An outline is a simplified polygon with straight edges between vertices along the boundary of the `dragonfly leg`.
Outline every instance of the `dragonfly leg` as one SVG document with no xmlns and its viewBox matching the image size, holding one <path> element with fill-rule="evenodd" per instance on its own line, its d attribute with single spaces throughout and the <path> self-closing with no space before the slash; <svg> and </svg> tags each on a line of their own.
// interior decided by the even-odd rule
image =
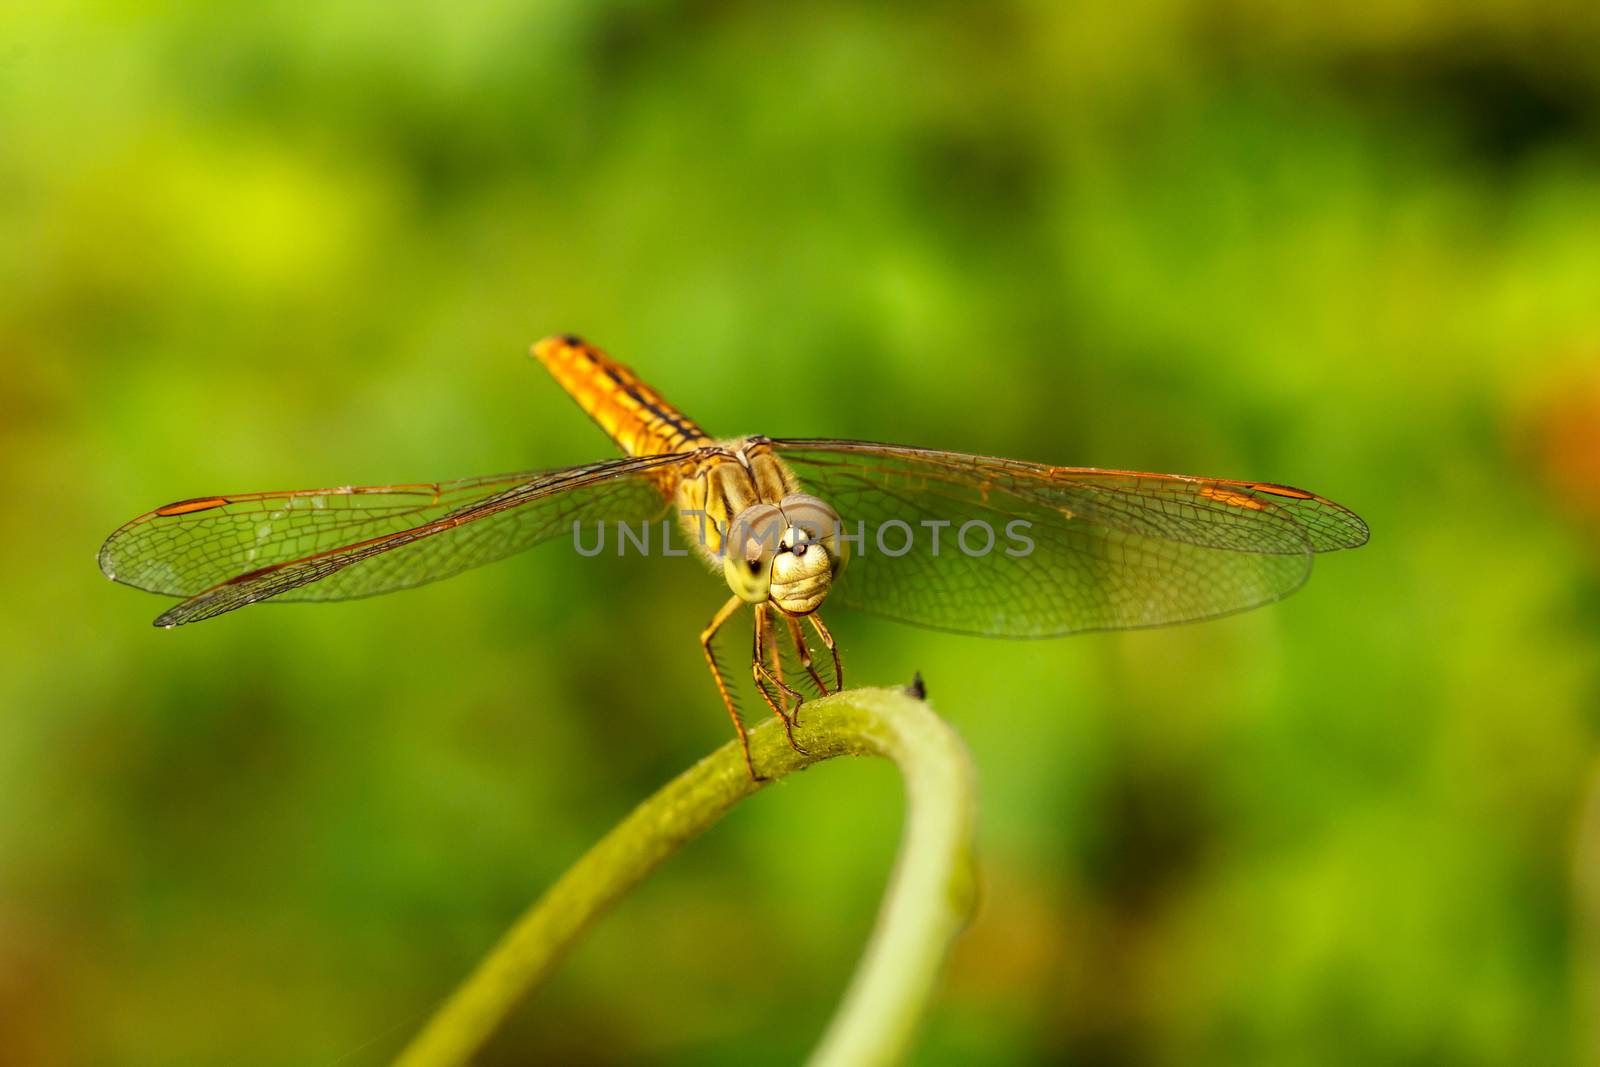
<svg viewBox="0 0 1600 1067">
<path fill-rule="evenodd" d="M 795 741 L 793 731 L 795 719 L 783 710 L 782 701 L 785 694 L 794 699 L 796 715 L 803 700 L 803 695 L 785 683 L 781 677 L 781 669 L 778 675 L 766 664 L 766 639 L 771 635 L 772 627 L 766 604 L 756 605 L 752 665 L 752 674 L 757 687 L 764 699 L 777 717 L 783 722 L 790 747 L 801 754 L 807 754 Z M 768 688 L 769 681 L 781 694 L 776 699 Z M 770 644 L 775 657 L 781 655 L 775 640 Z"/>
<path fill-rule="evenodd" d="M 784 674 L 781 647 L 778 643 L 771 612 L 762 612 L 761 617 L 762 632 L 761 639 L 768 655 L 765 659 L 773 675 L 780 684 L 784 682 Z"/>
<path fill-rule="evenodd" d="M 830 653 L 833 661 L 834 675 L 834 691 L 842 691 L 843 687 L 842 661 L 833 636 L 821 619 L 818 613 L 814 612 L 806 616 Z"/>
<path fill-rule="evenodd" d="M 725 704 L 741 744 L 747 769 L 753 781 L 761 781 L 765 779 L 756 773 L 751 757 L 746 730 L 740 718 L 737 708 L 717 663 L 712 643 L 717 632 L 738 609 L 743 602 L 735 595 L 720 609 L 700 635 L 701 646 L 716 686 Z"/>
<path fill-rule="evenodd" d="M 802 625 L 796 616 L 785 616 L 791 640 L 794 645 L 801 663 L 820 693 L 825 696 L 829 694 L 831 690 L 814 666 L 810 649 L 806 641 Z"/>
<path fill-rule="evenodd" d="M 756 608 L 756 645 L 753 662 L 762 665 L 766 670 L 753 672 L 758 686 L 762 687 L 764 697 L 771 706 L 772 702 L 763 683 L 763 674 L 784 693 L 795 698 L 794 708 L 785 720 L 786 730 L 792 731 L 792 727 L 799 724 L 798 715 L 799 707 L 804 698 L 785 682 L 782 661 L 782 651 L 772 619 L 773 612 L 765 606 Z M 783 708 L 785 702 L 780 698 L 778 705 Z"/>
</svg>

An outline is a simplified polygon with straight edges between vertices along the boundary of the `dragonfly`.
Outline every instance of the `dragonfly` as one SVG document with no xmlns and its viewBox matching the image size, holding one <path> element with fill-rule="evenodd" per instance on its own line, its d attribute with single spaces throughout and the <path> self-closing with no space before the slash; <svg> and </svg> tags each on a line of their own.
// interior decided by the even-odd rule
<svg viewBox="0 0 1600 1067">
<path fill-rule="evenodd" d="M 755 779 L 747 732 L 713 639 L 745 607 L 753 612 L 750 678 L 798 750 L 794 729 L 804 696 L 791 679 L 826 695 L 843 689 L 843 660 L 819 609 L 834 604 L 933 629 L 993 637 L 1038 638 L 1166 625 L 1220 617 L 1276 601 L 1304 584 L 1317 554 L 1364 545 L 1369 528 L 1353 511 L 1309 491 L 1275 483 L 1051 465 L 934 449 L 836 439 L 713 438 L 621 363 L 572 334 L 538 341 L 531 353 L 625 455 L 581 466 L 437 482 L 200 496 L 164 505 L 124 523 L 105 540 L 98 561 L 107 578 L 179 600 L 154 620 L 166 629 L 203 620 L 261 601 L 335 601 L 383 594 L 442 579 L 595 525 L 676 520 L 690 546 L 731 594 L 699 635 L 699 645 Z"/>
</svg>

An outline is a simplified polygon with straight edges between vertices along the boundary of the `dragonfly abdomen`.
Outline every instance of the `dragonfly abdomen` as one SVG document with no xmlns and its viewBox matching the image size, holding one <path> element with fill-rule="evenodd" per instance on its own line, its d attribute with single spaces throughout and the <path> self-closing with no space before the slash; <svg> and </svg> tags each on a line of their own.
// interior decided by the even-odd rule
<svg viewBox="0 0 1600 1067">
<path fill-rule="evenodd" d="M 629 368 L 615 361 L 596 348 L 569 334 L 544 338 L 533 347 L 533 354 L 593 420 L 630 456 L 647 456 L 685 451 L 711 442 L 705 432 L 636 376 Z"/>
</svg>

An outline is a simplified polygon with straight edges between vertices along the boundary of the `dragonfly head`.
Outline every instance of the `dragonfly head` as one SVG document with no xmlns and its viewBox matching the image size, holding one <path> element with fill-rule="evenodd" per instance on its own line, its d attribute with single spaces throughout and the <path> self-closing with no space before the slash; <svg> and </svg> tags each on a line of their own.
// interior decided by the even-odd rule
<svg viewBox="0 0 1600 1067">
<path fill-rule="evenodd" d="M 744 600 L 755 604 L 770 601 L 787 614 L 804 615 L 816 610 L 826 598 L 832 583 L 847 561 L 848 545 L 841 536 L 841 525 L 837 513 L 821 499 L 804 494 L 790 494 L 777 505 L 759 503 L 746 509 L 734 522 L 724 555 L 724 572 L 731 589 Z"/>
</svg>

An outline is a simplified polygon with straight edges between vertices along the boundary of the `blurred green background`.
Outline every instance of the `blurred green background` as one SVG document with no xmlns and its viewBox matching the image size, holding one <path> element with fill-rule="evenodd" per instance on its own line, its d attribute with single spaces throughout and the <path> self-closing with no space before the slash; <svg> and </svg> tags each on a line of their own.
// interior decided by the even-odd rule
<svg viewBox="0 0 1600 1067">
<path fill-rule="evenodd" d="M 853 682 L 891 685 L 923 671 L 935 704 L 969 741 L 984 779 L 983 909 L 953 955 L 918 1063 L 1553 1065 L 1582 1054 L 1581 933 L 1573 876 L 1600 712 L 1600 16 L 1595 4 L 1426 0 L 1322 6 L 1144 0 L 1116 5 L 501 3 L 9 4 L 0 9 L 0 660 L 0 1064 L 381 1064 L 535 895 L 637 801 L 729 734 L 694 640 L 725 592 L 689 561 L 580 561 L 552 547 L 418 591 L 354 604 L 257 608 L 170 633 L 148 626 L 165 601 L 106 583 L 93 564 L 101 537 L 147 507 L 209 492 L 433 479 L 591 461 L 612 447 L 524 352 L 542 334 L 576 330 L 614 353 L 715 433 L 864 437 L 1065 463 L 1180 471 L 1305 484 L 1362 512 L 1373 544 L 1323 561 L 1307 590 L 1277 607 L 1201 626 L 1035 644 L 964 639 L 833 613 Z M 827 1020 L 869 929 L 900 828 L 899 780 L 886 764 L 827 764 L 765 793 L 677 858 L 595 932 L 482 1062 L 567 1064 L 796 1062 Z"/>
</svg>

